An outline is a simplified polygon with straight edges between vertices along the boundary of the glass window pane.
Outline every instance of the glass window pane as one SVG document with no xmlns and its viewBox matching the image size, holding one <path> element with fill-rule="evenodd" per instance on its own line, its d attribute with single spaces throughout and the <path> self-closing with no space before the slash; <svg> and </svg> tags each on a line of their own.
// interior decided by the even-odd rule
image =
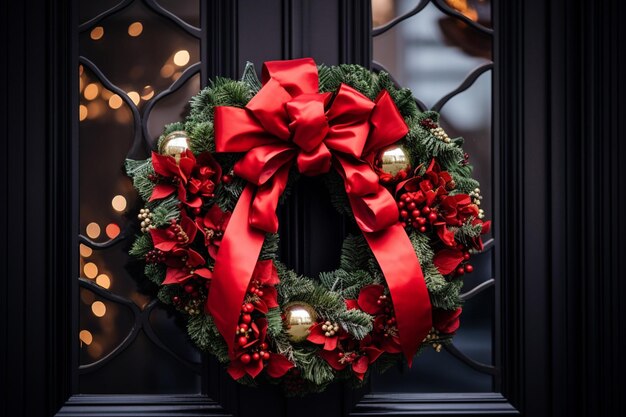
<svg viewBox="0 0 626 417">
<path fill-rule="evenodd" d="M 409 0 L 373 0 L 373 24 L 384 25 L 384 21 L 403 20 L 385 31 L 375 32 L 373 40 L 374 66 L 390 73 L 399 85 L 410 88 L 418 100 L 428 108 L 434 108 L 441 113 L 441 125 L 451 137 L 465 137 L 464 149 L 474 169 L 474 176 L 481 183 L 482 207 L 490 218 L 493 212 L 492 93 L 492 36 L 489 31 L 474 27 L 462 19 L 466 18 L 487 28 L 491 28 L 491 2 L 487 0 L 435 0 L 428 2 Z M 496 290 L 492 280 L 498 278 L 493 276 L 494 246 L 490 241 L 485 251 L 472 257 L 473 273 L 465 275 L 463 292 L 467 293 L 479 286 L 484 289 L 465 301 L 461 318 L 461 326 L 449 349 L 444 349 L 439 353 L 429 347 L 414 361 L 412 369 L 397 367 L 382 375 L 372 376 L 372 388 L 373 392 L 489 392 L 494 390 L 493 375 L 495 335 L 494 331 Z M 392 14 L 376 16 L 377 10 L 383 10 L 381 2 L 392 8 Z"/>
<path fill-rule="evenodd" d="M 151 394 L 201 393 L 201 356 L 189 340 L 176 315 L 154 300 L 155 291 L 141 280 L 142 267 L 127 255 L 137 228 L 135 220 L 140 201 L 123 169 L 124 160 L 128 157 L 147 157 L 151 146 L 165 124 L 180 119 L 187 109 L 188 100 L 200 87 L 199 69 L 183 75 L 185 70 L 199 61 L 200 42 L 174 22 L 151 8 L 149 3 L 134 1 L 130 6 L 114 11 L 81 33 L 78 47 L 81 56 L 80 77 L 79 123 L 80 230 L 83 240 L 80 245 L 79 338 L 80 348 L 79 393 Z M 163 0 L 160 5 L 173 14 L 180 13 L 180 20 L 199 25 L 199 1 L 191 1 L 181 5 Z M 87 22 L 118 3 L 80 2 L 80 22 Z M 185 80 L 179 87 L 170 91 L 174 82 L 182 75 Z"/>
</svg>

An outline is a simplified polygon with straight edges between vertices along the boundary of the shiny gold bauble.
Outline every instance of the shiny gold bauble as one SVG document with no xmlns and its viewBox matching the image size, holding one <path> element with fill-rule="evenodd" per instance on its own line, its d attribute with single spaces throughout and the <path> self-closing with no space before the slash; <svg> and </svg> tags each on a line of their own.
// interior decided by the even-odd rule
<svg viewBox="0 0 626 417">
<path fill-rule="evenodd" d="M 316 323 L 317 315 L 313 307 L 306 303 L 297 301 L 287 304 L 284 308 L 284 326 L 289 338 L 292 342 L 298 343 L 306 340 L 310 332 L 309 330 L 312 325 Z"/>
<path fill-rule="evenodd" d="M 159 148 L 159 153 L 163 155 L 170 156 L 175 158 L 177 163 L 179 163 L 181 156 L 185 151 L 189 149 L 189 138 L 187 132 L 180 130 L 182 131 L 175 131 L 168 134 L 161 142 Z"/>
<path fill-rule="evenodd" d="M 382 171 L 392 176 L 394 176 L 399 172 L 409 167 L 409 158 L 407 152 L 401 147 L 396 146 L 396 147 L 386 149 L 380 156 L 380 167 Z"/>
</svg>

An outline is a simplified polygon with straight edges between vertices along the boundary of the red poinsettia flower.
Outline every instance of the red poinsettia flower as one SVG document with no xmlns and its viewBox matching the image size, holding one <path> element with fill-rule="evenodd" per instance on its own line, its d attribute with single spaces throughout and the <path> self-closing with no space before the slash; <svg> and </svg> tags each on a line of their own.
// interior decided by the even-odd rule
<svg viewBox="0 0 626 417">
<path fill-rule="evenodd" d="M 231 212 L 223 212 L 217 205 L 213 205 L 206 213 L 204 217 L 195 219 L 198 228 L 204 236 L 204 240 L 209 254 L 214 260 L 216 258 L 218 249 L 219 249 L 224 232 L 225 231 L 231 216 Z"/>
<path fill-rule="evenodd" d="M 451 273 L 456 270 L 456 269 L 464 259 L 464 254 L 462 250 L 456 248 L 452 249 L 448 247 L 437 252 L 433 258 L 433 262 L 436 267 L 442 275 L 447 275 Z"/>
<path fill-rule="evenodd" d="M 180 157 L 178 161 L 172 156 L 162 155 L 152 152 L 152 162 L 155 172 L 160 178 L 154 189 L 149 201 L 165 198 L 172 194 L 177 192 L 178 199 L 188 206 L 196 208 L 202 206 L 202 198 L 212 197 L 216 186 L 221 176 L 221 168 L 208 151 L 200 154 L 197 159 L 191 151 L 187 149 Z"/>
<path fill-rule="evenodd" d="M 250 324 L 249 329 L 246 336 L 241 336 L 244 340 L 248 338 L 249 342 L 240 344 L 238 349 L 231 361 L 227 370 L 233 379 L 238 380 L 247 374 L 255 379 L 264 369 L 271 378 L 279 378 L 295 366 L 285 356 L 277 353 L 269 352 L 266 338 L 268 322 L 266 318 L 259 318 Z"/>
<path fill-rule="evenodd" d="M 203 257 L 194 250 L 186 248 L 174 248 L 173 250 L 164 253 L 165 257 L 164 262 L 167 266 L 166 275 L 163 285 L 176 284 L 180 284 L 189 279 L 196 276 L 206 279 L 212 279 L 212 272 L 206 267 L 206 263 Z"/>
<path fill-rule="evenodd" d="M 326 360 L 333 369 L 340 371 L 350 367 L 352 371 L 359 380 L 363 380 L 366 373 L 370 365 L 374 363 L 383 352 L 383 351 L 372 345 L 372 338 L 368 335 L 357 344 L 353 340 L 344 348 L 332 351 L 322 350 L 319 353 L 322 358 Z"/>
<path fill-rule="evenodd" d="M 459 318 L 462 312 L 462 308 L 459 307 L 455 310 L 446 310 L 438 308 L 433 308 L 432 313 L 432 317 L 433 327 L 439 332 L 445 334 L 449 334 L 453 333 L 457 331 L 460 325 L 460 320 Z"/>
<path fill-rule="evenodd" d="M 395 317 L 388 315 L 380 315 L 375 318 L 374 322 L 372 336 L 374 346 L 375 345 L 385 352 L 393 354 L 402 352 L 401 342 L 400 340 Z"/>
<path fill-rule="evenodd" d="M 387 296 L 384 294 L 385 290 L 382 285 L 373 284 L 365 286 L 360 290 L 358 300 L 357 302 L 360 309 L 368 314 L 376 316 L 376 315 L 383 314 L 390 311 L 388 304 L 383 300 L 387 300 Z"/>
<path fill-rule="evenodd" d="M 330 321 L 322 321 L 311 326 L 309 335 L 306 339 L 314 344 L 323 345 L 323 350 L 331 351 L 335 350 L 340 340 L 348 339 L 349 335 L 342 327 L 335 323 L 331 323 Z"/>
<path fill-rule="evenodd" d="M 190 219 L 184 211 L 182 211 L 180 221 L 172 219 L 169 226 L 166 228 L 160 228 L 150 229 L 150 234 L 155 248 L 164 252 L 170 251 L 176 247 L 184 247 L 190 245 L 194 240 L 196 236 L 197 230 L 196 224 Z"/>
<path fill-rule="evenodd" d="M 279 306 L 277 299 L 277 291 L 275 287 L 279 282 L 278 274 L 275 266 L 272 260 L 263 260 L 257 262 L 249 285 L 248 292 L 253 298 L 253 305 L 255 309 L 264 314 L 267 314 L 270 308 L 275 308 Z"/>
<path fill-rule="evenodd" d="M 481 229 L 481 235 L 489 233 L 491 225 L 491 221 L 484 221 L 478 218 L 472 219 L 472 225 L 476 225 L 480 224 L 482 228 Z M 472 246 L 477 250 L 482 251 L 483 247 L 482 237 L 478 236 L 471 239 Z"/>
</svg>

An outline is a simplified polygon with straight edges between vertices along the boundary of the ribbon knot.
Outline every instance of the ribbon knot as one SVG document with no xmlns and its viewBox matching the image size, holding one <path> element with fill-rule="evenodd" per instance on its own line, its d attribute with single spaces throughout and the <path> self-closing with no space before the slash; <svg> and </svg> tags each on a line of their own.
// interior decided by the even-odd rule
<svg viewBox="0 0 626 417">
<path fill-rule="evenodd" d="M 223 106 L 215 108 L 214 120 L 216 152 L 244 152 L 243 157 L 234 165 L 234 173 L 249 182 L 237 204 L 216 259 L 213 282 L 208 301 L 208 307 L 227 343 L 232 347 L 231 330 L 235 328 L 239 309 L 264 239 L 264 232 L 278 232 L 276 210 L 280 196 L 286 187 L 289 171 L 294 163 L 301 174 L 311 176 L 325 174 L 333 167 L 342 176 L 356 222 L 368 241 L 387 279 L 393 299 L 401 298 L 398 288 L 407 290 L 406 295 L 419 297 L 427 308 L 417 309 L 424 322 L 418 331 L 409 323 L 403 310 L 415 312 L 410 300 L 407 307 L 396 308 L 397 315 L 404 315 L 397 323 L 403 339 L 416 338 L 407 343 L 406 355 L 410 358 L 430 328 L 430 305 L 420 266 L 406 233 L 398 223 L 398 210 L 394 198 L 379 182 L 379 178 L 370 163 L 377 152 L 403 138 L 408 133 L 408 128 L 388 92 L 384 89 L 374 101 L 347 85 L 342 83 L 335 94 L 319 92 L 317 68 L 312 58 L 266 62 L 262 71 L 263 86 L 244 108 Z M 235 300 L 223 309 L 225 300 Z M 401 282 L 400 288 L 391 282 Z M 234 239 L 243 242 L 236 246 Z"/>
</svg>

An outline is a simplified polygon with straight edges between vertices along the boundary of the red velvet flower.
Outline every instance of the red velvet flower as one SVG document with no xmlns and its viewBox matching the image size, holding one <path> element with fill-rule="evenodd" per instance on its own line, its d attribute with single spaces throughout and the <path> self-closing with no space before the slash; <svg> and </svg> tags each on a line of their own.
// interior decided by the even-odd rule
<svg viewBox="0 0 626 417">
<path fill-rule="evenodd" d="M 206 267 L 206 263 L 203 257 L 194 250 L 186 248 L 174 248 L 173 250 L 164 253 L 165 257 L 165 263 L 167 267 L 166 273 L 166 277 L 162 284 L 164 285 L 175 284 L 180 284 L 189 279 L 195 276 L 207 279 L 212 279 L 212 272 Z"/>
<path fill-rule="evenodd" d="M 197 218 L 196 223 L 198 228 L 204 236 L 204 240 L 209 254 L 214 260 L 216 258 L 218 249 L 219 249 L 224 232 L 225 231 L 231 216 L 231 212 L 223 212 L 217 205 L 213 205 L 202 218 Z"/>
<path fill-rule="evenodd" d="M 464 254 L 462 250 L 458 249 L 445 248 L 441 250 L 436 253 L 433 259 L 434 264 L 442 275 L 447 275 L 451 273 L 456 270 L 456 269 L 464 259 Z"/>
<path fill-rule="evenodd" d="M 277 353 L 269 352 L 266 338 L 268 323 L 267 318 L 259 318 L 250 324 L 249 329 L 246 336 L 239 336 L 241 338 L 250 340 L 240 345 L 231 361 L 227 370 L 233 379 L 238 380 L 247 374 L 255 379 L 264 369 L 271 378 L 280 378 L 295 365 L 284 356 Z"/>
<path fill-rule="evenodd" d="M 275 287 L 279 282 L 278 274 L 272 260 L 263 260 L 257 262 L 248 289 L 248 293 L 252 298 L 252 303 L 255 309 L 263 314 L 267 314 L 270 308 L 275 308 L 279 306 L 277 299 L 277 291 Z"/>
<path fill-rule="evenodd" d="M 462 312 L 462 308 L 458 308 L 455 310 L 446 310 L 438 308 L 433 308 L 432 313 L 432 320 L 434 329 L 441 333 L 446 334 L 450 334 L 456 332 L 460 326 L 460 322 L 459 318 Z"/>
<path fill-rule="evenodd" d="M 372 338 L 368 335 L 357 344 L 351 340 L 347 347 L 341 349 L 337 349 L 333 351 L 321 350 L 319 353 L 322 358 L 326 360 L 333 369 L 340 371 L 350 367 L 352 371 L 359 380 L 363 380 L 366 373 L 370 365 L 374 363 L 383 352 L 383 351 L 372 345 Z"/>
<path fill-rule="evenodd" d="M 340 340 L 348 339 L 349 335 L 342 327 L 334 323 L 327 321 L 315 323 L 310 329 L 310 333 L 307 340 L 315 344 L 322 345 L 324 350 L 331 351 L 336 349 Z"/>
<path fill-rule="evenodd" d="M 215 187 L 221 176 L 221 168 L 208 152 L 201 153 L 197 159 L 191 151 L 182 152 L 178 165 L 174 157 L 152 153 L 152 160 L 153 168 L 160 178 L 154 189 L 149 201 L 157 199 L 162 199 L 176 192 L 179 200 L 188 206 L 196 208 L 202 206 L 202 198 L 213 197 Z"/>
<path fill-rule="evenodd" d="M 150 234 L 155 248 L 164 252 L 170 251 L 176 247 L 185 247 L 191 244 L 194 240 L 196 236 L 197 230 L 196 224 L 182 210 L 180 221 L 172 219 L 169 226 L 165 229 L 161 228 L 150 229 Z"/>
</svg>

